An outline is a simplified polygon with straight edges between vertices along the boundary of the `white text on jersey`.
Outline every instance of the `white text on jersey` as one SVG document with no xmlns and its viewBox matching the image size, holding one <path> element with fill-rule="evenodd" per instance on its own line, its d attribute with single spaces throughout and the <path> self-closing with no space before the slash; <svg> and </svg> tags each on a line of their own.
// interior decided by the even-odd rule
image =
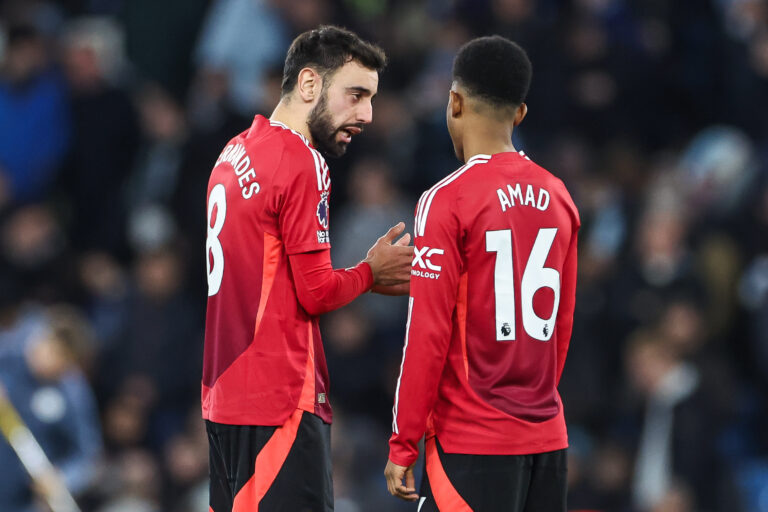
<svg viewBox="0 0 768 512">
<path fill-rule="evenodd" d="M 436 248 L 424 247 L 420 249 L 418 247 L 414 247 L 414 258 L 412 262 L 412 267 L 418 266 L 423 269 L 428 269 L 437 272 L 441 271 L 441 266 L 433 264 L 430 260 L 431 257 L 435 255 L 440 255 L 444 254 L 444 250 Z"/>
<path fill-rule="evenodd" d="M 247 155 L 243 144 L 229 144 L 222 152 L 217 160 L 215 165 L 225 162 L 230 163 L 235 173 L 238 177 L 238 183 L 241 188 L 243 198 L 248 199 L 260 191 L 260 187 L 259 183 L 255 181 L 256 175 L 254 168 L 251 165 L 251 158 Z"/>
<path fill-rule="evenodd" d="M 550 202 L 550 194 L 546 189 L 540 188 L 537 195 L 534 194 L 534 189 L 532 185 L 528 184 L 525 189 L 525 196 L 524 198 L 521 186 L 518 182 L 514 187 L 509 183 L 506 187 L 506 192 L 501 188 L 496 190 L 503 213 L 507 208 L 519 205 L 522 206 L 531 206 L 541 211 L 545 211 L 548 207 Z"/>
</svg>

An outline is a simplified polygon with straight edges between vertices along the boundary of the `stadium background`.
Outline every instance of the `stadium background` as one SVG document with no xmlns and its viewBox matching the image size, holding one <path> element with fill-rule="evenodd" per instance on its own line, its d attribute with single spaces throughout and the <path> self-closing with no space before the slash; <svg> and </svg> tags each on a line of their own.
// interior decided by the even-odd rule
<svg viewBox="0 0 768 512">
<path fill-rule="evenodd" d="M 561 387 L 571 438 L 570 501 L 572 508 L 637 511 L 645 496 L 638 474 L 665 466 L 645 426 L 666 417 L 673 477 L 671 488 L 652 511 L 768 511 L 768 13 L 766 0 L 58 0 L 0 0 L 0 377 L 0 381 L 57 463 L 87 511 L 207 511 L 207 443 L 198 412 L 205 297 L 205 188 L 210 168 L 227 139 L 248 126 L 254 113 L 269 114 L 277 101 L 284 53 L 295 34 L 322 23 L 340 23 L 383 45 L 390 58 L 374 108 L 374 123 L 354 141 L 346 158 L 332 161 L 331 234 L 335 267 L 355 264 L 378 235 L 401 218 L 410 224 L 418 193 L 458 166 L 443 122 L 452 58 L 459 46 L 472 36 L 499 32 L 526 47 L 535 66 L 527 119 L 516 133 L 518 147 L 566 182 L 582 215 L 575 331 Z M 401 354 L 405 310 L 403 300 L 367 296 L 322 319 L 336 419 L 333 430 L 336 500 L 339 512 L 411 510 L 387 495 L 383 477 L 394 384 Z M 77 355 L 77 368 L 51 379 L 38 376 L 37 352 L 27 350 L 42 326 L 50 323 Z M 15 455 L 0 440 L 0 499 L 24 477 Z M 691 391 L 667 375 L 680 367 L 699 378 Z M 665 410 L 663 394 L 677 398 Z"/>
</svg>

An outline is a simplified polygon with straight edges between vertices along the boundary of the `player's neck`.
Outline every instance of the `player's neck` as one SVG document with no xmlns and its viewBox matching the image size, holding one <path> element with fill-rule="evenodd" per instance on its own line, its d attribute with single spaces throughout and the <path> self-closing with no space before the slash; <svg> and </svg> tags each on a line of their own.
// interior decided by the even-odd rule
<svg viewBox="0 0 768 512">
<path fill-rule="evenodd" d="M 308 113 L 295 108 L 286 99 L 281 99 L 271 115 L 269 119 L 273 121 L 279 122 L 285 125 L 289 128 L 301 134 L 311 142 L 313 142 L 309 128 L 307 124 L 307 117 Z"/>
<path fill-rule="evenodd" d="M 493 155 L 506 152 L 517 152 L 511 140 L 512 129 L 498 129 L 498 127 L 494 127 L 490 129 L 486 126 L 480 126 L 467 131 L 468 135 L 464 141 L 464 158 L 465 162 L 474 156 L 479 154 L 488 155 Z"/>
</svg>

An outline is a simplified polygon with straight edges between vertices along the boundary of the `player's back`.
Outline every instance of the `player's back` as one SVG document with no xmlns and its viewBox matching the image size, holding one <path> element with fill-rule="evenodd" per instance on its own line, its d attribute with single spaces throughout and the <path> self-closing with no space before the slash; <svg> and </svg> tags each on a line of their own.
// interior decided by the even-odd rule
<svg viewBox="0 0 768 512">
<path fill-rule="evenodd" d="M 230 141 L 216 161 L 208 186 L 208 290 L 202 396 L 204 418 L 223 423 L 266 425 L 281 424 L 296 407 L 303 407 L 330 422 L 330 406 L 324 401 L 319 405 L 298 403 L 305 381 L 324 397 L 327 384 L 327 372 L 316 318 L 310 316 L 299 304 L 288 260 L 289 254 L 327 248 L 327 199 L 330 186 L 327 166 L 318 152 L 299 134 L 257 115 L 252 126 Z M 308 368 L 308 356 L 316 368 Z"/>
<path fill-rule="evenodd" d="M 425 249 L 418 238 L 430 227 L 431 216 L 454 217 L 458 232 L 456 239 L 460 258 L 458 286 L 447 372 L 443 376 L 433 418 L 437 428 L 453 432 L 444 440 L 448 444 L 459 439 L 470 415 L 476 427 L 462 433 L 480 437 L 515 433 L 508 429 L 522 427 L 517 442 L 546 438 L 550 429 L 552 443 L 565 435 L 560 399 L 556 388 L 571 335 L 576 265 L 576 236 L 579 224 L 578 213 L 563 183 L 520 153 L 509 152 L 492 155 L 478 155 L 423 195 L 416 212 L 416 252 L 426 256 L 433 248 Z M 468 447 L 478 453 L 494 448 L 490 445 L 482 448 Z M 431 257 L 430 265 L 439 262 L 438 252 Z"/>
</svg>

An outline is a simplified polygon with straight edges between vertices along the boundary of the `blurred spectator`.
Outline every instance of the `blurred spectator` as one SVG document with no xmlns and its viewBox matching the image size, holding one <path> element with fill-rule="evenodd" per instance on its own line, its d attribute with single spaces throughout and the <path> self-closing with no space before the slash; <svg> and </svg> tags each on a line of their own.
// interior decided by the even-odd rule
<svg viewBox="0 0 768 512">
<path fill-rule="evenodd" d="M 0 383 L 22 418 L 62 477 L 68 489 L 75 495 L 85 492 L 94 480 L 97 460 L 101 453 L 101 438 L 95 400 L 80 367 L 89 360 L 92 343 L 87 325 L 76 311 L 68 307 L 59 307 L 49 311 L 45 318 L 41 318 L 37 329 L 14 350 L 0 351 Z M 32 483 L 18 458 L 6 443 L 0 445 L 0 463 L 4 469 L 0 485 L 0 497 L 4 510 L 13 511 L 36 510 Z"/>
<path fill-rule="evenodd" d="M 757 169 L 753 144 L 742 130 L 727 126 L 713 126 L 699 132 L 694 138 L 684 152 L 676 172 L 680 190 L 690 214 L 695 215 L 700 222 L 715 219 L 732 214 L 739 208 L 746 193 L 755 180 Z"/>
<path fill-rule="evenodd" d="M 193 75 L 192 61 L 189 57 L 193 50 L 198 31 L 210 0 L 166 0 L 159 2 L 152 0 L 122 0 L 120 12 L 126 35 L 126 47 L 128 55 L 141 77 L 158 84 L 176 98 L 182 98 L 186 96 L 190 79 Z"/>
<path fill-rule="evenodd" d="M 195 511 L 208 512 L 208 442 L 203 423 L 199 421 L 196 409 L 193 414 L 189 416 L 186 429 L 172 438 L 166 445 L 165 452 L 165 470 L 168 475 L 170 484 L 165 491 L 165 501 L 167 509 L 179 512 Z"/>
<path fill-rule="evenodd" d="M 59 171 L 70 138 L 71 130 L 63 82 L 56 71 L 51 68 L 49 52 L 42 35 L 30 26 L 13 26 L 8 30 L 7 41 L 0 71 L 0 158 L 0 179 L 5 203 L 37 200 L 45 196 L 52 181 Z"/>
<path fill-rule="evenodd" d="M 102 368 L 104 379 L 112 382 L 114 392 L 127 385 L 145 404 L 149 420 L 148 443 L 159 449 L 184 423 L 188 408 L 198 400 L 199 387 L 189 376 L 199 373 L 202 356 L 202 337 L 188 297 L 183 293 L 183 271 L 179 254 L 171 248 L 163 248 L 140 256 L 135 265 L 135 288 L 128 299 L 126 323 L 123 329 L 123 338 Z M 172 361 L 172 371 L 168 370 Z"/>
<path fill-rule="evenodd" d="M 206 17 L 196 51 L 199 70 L 197 79 L 204 90 L 215 96 L 226 96 L 237 112 L 246 117 L 250 117 L 266 104 L 265 99 L 264 80 L 268 70 L 282 62 L 286 48 L 290 41 L 287 28 L 276 9 L 278 2 L 274 0 L 221 0 L 213 3 Z"/>
<path fill-rule="evenodd" d="M 143 137 L 142 145 L 138 149 L 138 162 L 132 173 L 128 187 L 126 201 L 130 209 L 134 211 L 148 204 L 167 204 L 172 196 L 179 178 L 179 169 L 183 156 L 184 147 L 188 134 L 183 109 L 173 98 L 157 86 L 147 85 L 139 96 L 138 101 Z"/>
<path fill-rule="evenodd" d="M 60 300 L 71 300 L 75 294 L 76 282 L 73 259 L 68 247 L 68 241 L 52 209 L 42 204 L 30 204 L 11 211 L 0 225 L 0 263 L 13 273 L 20 285 L 19 297 L 49 304 Z"/>
<path fill-rule="evenodd" d="M 126 316 L 128 288 L 128 278 L 125 274 L 124 270 L 114 258 L 103 252 L 90 252 L 82 255 L 78 263 L 79 276 L 82 289 L 82 302 L 84 310 L 90 321 L 99 344 L 99 356 L 114 350 L 117 345 L 126 321 Z"/>
<path fill-rule="evenodd" d="M 389 396 L 382 389 L 384 362 L 389 351 L 387 345 L 397 343 L 399 338 L 387 338 L 368 321 L 359 308 L 350 307 L 330 314 L 324 322 L 326 337 L 326 356 L 330 373 L 336 371 L 336 377 L 332 382 L 334 405 L 336 400 L 352 413 L 362 413 L 386 419 L 390 408 L 387 403 Z"/>
<path fill-rule="evenodd" d="M 104 478 L 103 487 L 107 494 L 106 503 L 99 508 L 97 512 L 161 512 L 161 508 L 159 496 L 160 492 L 159 468 L 156 461 L 150 452 L 137 449 L 121 454 L 111 467 L 111 471 Z"/>
<path fill-rule="evenodd" d="M 328 23 L 335 18 L 335 2 L 331 0 L 273 0 L 276 5 L 281 9 L 281 16 L 295 35 L 316 27 L 320 25 Z"/>
<path fill-rule="evenodd" d="M 422 181 L 424 177 L 414 176 L 413 162 L 418 138 L 417 134 L 416 120 L 406 100 L 398 95 L 382 91 L 377 94 L 376 105 L 376 122 L 365 129 L 365 136 L 360 139 L 360 153 L 367 155 L 382 155 L 378 157 L 365 157 L 365 161 L 372 160 L 375 165 L 377 160 L 387 160 L 386 179 L 395 183 L 387 185 L 386 195 L 391 194 L 391 190 L 395 184 L 402 185 Z M 409 201 L 407 207 L 412 210 L 413 201 Z M 360 186 L 351 184 L 350 188 Z M 355 180 L 354 173 L 351 179 Z M 364 180 L 365 176 L 357 181 Z"/>
<path fill-rule="evenodd" d="M 636 510 L 720 510 L 729 501 L 727 491 L 729 480 L 728 467 L 718 453 L 717 439 L 722 426 L 713 413 L 713 402 L 703 383 L 707 377 L 694 364 L 685 362 L 670 347 L 666 339 L 653 332 L 638 332 L 630 342 L 627 352 L 627 369 L 632 385 L 643 397 L 642 427 L 636 450 L 634 473 L 632 484 L 632 498 Z M 682 508 L 666 508 L 679 501 Z"/>
<path fill-rule="evenodd" d="M 65 172 L 60 181 L 61 189 L 66 193 L 71 214 L 68 229 L 76 247 L 83 249 L 104 249 L 116 254 L 123 248 L 124 226 L 127 209 L 117 200 L 123 187 L 136 155 L 139 132 L 136 116 L 129 94 L 124 90 L 123 78 L 126 72 L 122 30 L 115 22 L 106 18 L 84 17 L 67 24 L 63 39 L 62 59 L 70 90 L 73 125 L 73 140 Z"/>
</svg>

